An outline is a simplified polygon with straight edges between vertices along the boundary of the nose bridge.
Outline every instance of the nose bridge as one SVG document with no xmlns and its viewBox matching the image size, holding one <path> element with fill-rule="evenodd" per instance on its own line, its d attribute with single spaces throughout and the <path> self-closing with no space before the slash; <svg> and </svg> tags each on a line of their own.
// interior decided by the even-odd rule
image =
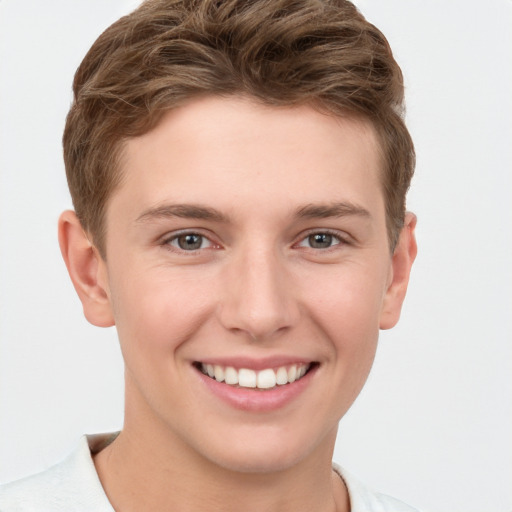
<svg viewBox="0 0 512 512">
<path fill-rule="evenodd" d="M 238 252 L 230 263 L 226 278 L 227 282 L 226 293 L 221 309 L 221 320 L 225 327 L 231 330 L 244 331 L 253 339 L 262 339 L 293 325 L 297 318 L 298 314 L 292 287 L 285 264 L 284 256 L 269 245 L 263 246 L 256 247 L 246 247 Z"/>
</svg>

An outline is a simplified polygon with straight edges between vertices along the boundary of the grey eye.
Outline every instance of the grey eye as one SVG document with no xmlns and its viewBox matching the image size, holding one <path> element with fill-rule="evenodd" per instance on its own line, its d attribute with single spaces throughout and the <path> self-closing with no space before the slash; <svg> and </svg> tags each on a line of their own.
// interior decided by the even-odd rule
<svg viewBox="0 0 512 512">
<path fill-rule="evenodd" d="M 307 237 L 307 240 L 310 247 L 316 249 L 323 249 L 331 247 L 336 240 L 334 236 L 328 233 L 316 233 Z"/>
<path fill-rule="evenodd" d="M 171 241 L 171 245 L 174 245 L 185 251 L 197 250 L 203 248 L 205 240 L 203 236 L 198 234 L 188 233 L 189 234 L 184 234 L 177 237 Z"/>
</svg>

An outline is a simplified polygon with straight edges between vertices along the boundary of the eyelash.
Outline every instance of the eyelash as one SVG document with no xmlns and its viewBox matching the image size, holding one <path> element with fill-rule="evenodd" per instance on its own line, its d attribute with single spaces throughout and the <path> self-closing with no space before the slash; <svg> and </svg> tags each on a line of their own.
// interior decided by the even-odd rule
<svg viewBox="0 0 512 512">
<path fill-rule="evenodd" d="M 335 250 L 337 246 L 343 245 L 347 245 L 350 243 L 347 237 L 342 236 L 339 232 L 327 229 L 323 229 L 321 230 L 313 230 L 301 236 L 300 241 L 293 245 L 300 247 L 303 247 L 309 250 L 325 252 L 331 250 Z M 333 243 L 327 247 L 323 248 L 317 248 L 301 245 L 311 239 L 311 237 L 317 236 L 319 235 L 326 235 L 332 237 L 333 241 L 336 240 L 336 243 Z"/>
<path fill-rule="evenodd" d="M 184 254 L 196 254 L 201 251 L 213 248 L 216 249 L 222 246 L 212 241 L 209 237 L 202 233 L 197 231 L 184 231 L 182 232 L 174 233 L 162 240 L 161 245 L 170 250 Z M 350 244 L 349 240 L 338 232 L 327 229 L 321 230 L 314 230 L 302 235 L 298 242 L 294 243 L 292 247 L 299 247 L 307 250 L 325 252 L 335 249 L 337 246 Z M 311 242 L 311 236 L 326 235 L 332 237 L 331 244 L 327 247 L 319 248 L 303 245 L 309 241 Z M 200 238 L 201 243 L 200 247 L 188 250 L 178 246 L 181 237 L 194 236 Z M 203 247 L 204 241 L 210 245 Z"/>
<path fill-rule="evenodd" d="M 220 247 L 219 245 L 212 241 L 209 237 L 204 234 L 197 231 L 182 231 L 184 232 L 173 233 L 172 235 L 167 237 L 162 240 L 161 245 L 167 248 L 167 249 L 182 253 L 196 254 L 200 251 L 207 249 Z M 194 249 L 190 250 L 184 249 L 178 245 L 180 239 L 189 236 L 193 236 L 197 237 L 201 239 L 201 247 Z M 205 241 L 210 245 L 207 247 L 202 247 L 202 246 Z M 176 245 L 172 245 L 175 241 Z"/>
</svg>

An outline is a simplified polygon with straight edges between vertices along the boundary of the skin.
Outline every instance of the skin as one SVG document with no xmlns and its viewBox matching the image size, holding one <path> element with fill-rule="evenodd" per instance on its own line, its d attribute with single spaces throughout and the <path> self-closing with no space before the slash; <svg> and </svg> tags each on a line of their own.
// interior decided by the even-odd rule
<svg viewBox="0 0 512 512">
<path fill-rule="evenodd" d="M 331 472 L 331 463 L 338 423 L 360 392 L 374 359 L 379 329 L 391 328 L 398 320 L 416 250 L 414 237 L 415 217 L 408 213 L 396 250 L 391 254 L 387 237 L 377 138 L 370 124 L 358 119 L 329 117 L 308 106 L 278 108 L 262 106 L 243 97 L 196 99 L 166 115 L 152 132 L 128 141 L 123 159 L 124 180 L 108 202 L 106 218 L 106 261 L 102 259 L 72 211 L 61 215 L 59 231 L 62 252 L 88 321 L 99 326 L 116 325 L 125 362 L 126 396 L 125 425 L 118 439 L 94 458 L 97 470 L 108 497 L 117 511 L 145 510 L 346 511 L 350 506 L 343 482 Z M 277 409 L 263 412 L 239 410 L 209 391 L 194 363 L 235 357 L 256 361 L 275 357 L 316 363 L 303 392 Z M 199 250 L 187 245 L 183 233 L 198 234 Z"/>
</svg>

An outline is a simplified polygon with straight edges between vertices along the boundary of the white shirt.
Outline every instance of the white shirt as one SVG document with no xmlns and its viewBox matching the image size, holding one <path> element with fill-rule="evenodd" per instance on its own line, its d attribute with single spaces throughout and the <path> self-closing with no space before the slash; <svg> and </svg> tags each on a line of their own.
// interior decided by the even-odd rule
<svg viewBox="0 0 512 512">
<path fill-rule="evenodd" d="M 75 450 L 63 461 L 43 472 L 11 483 L 0 486 L 0 512 L 115 512 L 104 491 L 92 460 L 91 451 L 95 454 L 115 438 L 113 434 L 83 436 Z M 393 498 L 373 491 L 365 486 L 343 469 L 335 465 L 334 468 L 346 484 L 350 498 L 351 512 L 418 512 L 418 511 Z"/>
</svg>

